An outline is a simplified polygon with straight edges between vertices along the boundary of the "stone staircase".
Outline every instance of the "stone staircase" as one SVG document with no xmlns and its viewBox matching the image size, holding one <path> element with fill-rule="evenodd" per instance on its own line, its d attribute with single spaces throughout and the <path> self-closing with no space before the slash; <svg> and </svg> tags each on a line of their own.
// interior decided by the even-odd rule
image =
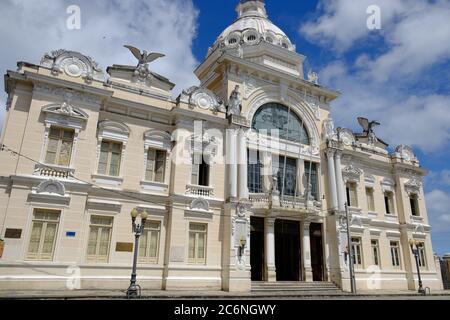
<svg viewBox="0 0 450 320">
<path fill-rule="evenodd" d="M 252 282 L 252 292 L 258 293 L 269 292 L 282 292 L 289 293 L 287 292 L 306 293 L 312 293 L 335 294 L 341 294 L 344 292 L 331 282 Z"/>
</svg>

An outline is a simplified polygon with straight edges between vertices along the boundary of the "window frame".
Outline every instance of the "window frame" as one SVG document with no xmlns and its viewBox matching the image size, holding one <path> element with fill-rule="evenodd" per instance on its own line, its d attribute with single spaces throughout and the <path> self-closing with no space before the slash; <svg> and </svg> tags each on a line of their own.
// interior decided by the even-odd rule
<svg viewBox="0 0 450 320">
<path fill-rule="evenodd" d="M 195 265 L 206 265 L 207 261 L 207 251 L 208 231 L 209 227 L 207 223 L 197 222 L 189 222 L 188 227 L 188 248 L 187 252 L 188 264 Z M 198 242 L 199 234 L 204 234 L 203 251 L 203 258 L 198 258 L 199 249 Z M 191 238 L 191 234 L 194 234 L 194 257 L 190 257 Z M 205 228 L 204 230 L 193 230 L 192 227 L 194 225 L 201 226 Z"/>
<path fill-rule="evenodd" d="M 143 233 L 147 233 L 146 238 L 147 241 L 146 246 L 146 250 L 145 254 L 141 256 L 141 244 L 143 239 L 140 240 L 139 247 L 138 262 L 144 264 L 158 264 L 159 258 L 161 241 L 162 223 L 160 220 L 147 220 L 144 229 Z M 155 256 L 153 257 L 149 255 L 151 247 L 151 237 L 148 236 L 152 232 L 156 232 L 157 235 Z M 157 228 L 151 228 L 149 224 L 158 224 Z"/>
<path fill-rule="evenodd" d="M 32 217 L 30 229 L 30 233 L 28 239 L 28 243 L 25 260 L 30 261 L 53 261 L 56 249 L 56 245 L 60 226 L 62 211 L 58 210 L 45 209 L 35 208 L 32 213 Z M 54 236 L 52 244 L 52 252 L 49 254 L 44 254 L 42 251 L 44 245 L 47 228 L 49 223 L 56 225 Z M 30 252 L 34 226 L 36 222 L 42 223 L 41 231 L 38 243 L 38 248 L 36 253 L 32 253 Z M 57 220 L 44 219 L 40 219 L 36 218 L 36 214 L 41 213 L 55 215 L 57 216 Z M 42 257 L 45 255 L 49 256 L 48 258 Z"/>
<path fill-rule="evenodd" d="M 353 259 L 353 264 L 355 268 L 359 269 L 363 269 L 364 265 L 363 254 L 362 237 L 353 237 L 351 238 L 352 252 L 353 254 L 351 258 Z"/>
<path fill-rule="evenodd" d="M 100 152 L 98 161 L 97 172 L 98 174 L 111 177 L 120 177 L 121 175 L 122 164 L 123 156 L 124 144 L 123 142 L 106 139 L 102 139 L 100 143 Z M 113 152 L 113 146 L 115 145 L 120 145 L 119 159 L 118 166 L 117 175 L 112 175 L 111 172 L 111 160 Z M 102 151 L 103 144 L 108 144 L 107 159 L 105 165 L 105 172 L 101 172 L 100 169 L 101 158 L 103 150 Z"/>
<path fill-rule="evenodd" d="M 105 215 L 100 215 L 94 214 L 89 217 L 89 230 L 87 238 L 87 244 L 85 258 L 87 263 L 107 263 L 109 262 L 112 240 L 112 235 L 114 223 L 114 217 Z M 101 232 L 104 228 L 109 229 L 108 240 L 108 245 L 107 252 L 106 256 L 101 256 L 99 255 L 101 236 Z M 89 255 L 89 245 L 92 228 L 97 228 L 97 235 L 95 247 L 95 255 Z M 94 218 L 108 219 L 111 221 L 110 225 L 97 224 L 92 222 L 93 217 Z"/>
<path fill-rule="evenodd" d="M 365 188 L 366 192 L 367 208 L 368 212 L 376 212 L 375 198 L 374 195 L 374 188 L 372 187 L 367 187 Z"/>
<path fill-rule="evenodd" d="M 419 268 L 422 269 L 427 269 L 427 263 L 426 254 L 425 243 L 423 242 L 421 242 L 418 247 L 418 260 Z"/>
<path fill-rule="evenodd" d="M 75 139 L 77 134 L 76 130 L 72 128 L 66 128 L 61 126 L 55 125 L 50 125 L 48 129 L 48 135 L 47 133 L 46 143 L 43 161 L 47 165 L 63 167 L 70 167 L 72 163 L 72 158 L 73 156 L 76 139 Z M 51 135 L 52 130 L 59 130 L 59 136 L 57 140 L 57 145 L 56 147 L 54 163 L 47 160 L 49 151 L 50 141 L 55 137 Z M 68 157 L 68 164 L 60 164 L 61 154 L 61 148 L 64 141 L 71 141 L 71 146 L 70 153 Z M 72 132 L 72 139 L 64 139 L 64 132 Z"/>
<path fill-rule="evenodd" d="M 160 149 L 154 148 L 148 148 L 147 153 L 146 161 L 145 176 L 145 181 L 150 182 L 161 183 L 165 183 L 166 177 L 167 151 L 167 150 Z M 157 174 L 156 167 L 157 169 L 157 163 L 162 161 L 162 169 L 161 181 L 156 180 Z M 149 166 L 152 164 L 154 168 L 151 170 L 149 170 Z M 150 159 L 150 155 L 152 152 L 154 156 L 153 159 Z M 162 156 L 162 160 L 160 158 L 158 161 L 158 154 Z M 151 173 L 151 177 L 149 177 L 149 173 Z M 153 164 L 151 162 L 153 160 Z"/>
<path fill-rule="evenodd" d="M 356 182 L 352 181 L 347 181 L 346 184 L 346 197 L 347 203 L 349 207 L 357 208 L 359 207 L 358 196 L 358 185 Z M 353 197 L 356 203 L 353 203 L 352 198 L 352 194 L 353 192 Z"/>
<path fill-rule="evenodd" d="M 377 239 L 371 239 L 371 243 L 372 253 L 374 265 L 375 265 L 381 268 L 381 258 L 380 251 L 379 240 Z"/>
<path fill-rule="evenodd" d="M 263 168 L 263 164 L 261 160 L 262 156 L 260 150 L 255 150 L 247 149 L 247 181 L 249 193 L 264 193 L 264 184 L 263 177 L 261 173 Z M 251 158 L 252 154 L 253 157 L 256 152 L 256 163 L 253 163 L 255 159 Z"/>
<path fill-rule="evenodd" d="M 391 191 L 385 191 L 384 194 L 385 212 L 386 214 L 391 215 L 396 215 L 395 204 L 394 199 L 395 201 L 394 193 Z"/>
<path fill-rule="evenodd" d="M 416 194 L 411 194 L 410 196 L 409 194 L 409 199 L 410 205 L 411 215 L 415 217 L 419 217 L 421 216 L 420 212 L 418 195 Z"/>
<path fill-rule="evenodd" d="M 395 269 L 402 269 L 401 253 L 400 246 L 400 242 L 397 240 L 390 240 L 390 248 L 391 262 L 391 266 Z M 394 256 L 394 252 L 396 252 L 396 256 Z"/>
</svg>

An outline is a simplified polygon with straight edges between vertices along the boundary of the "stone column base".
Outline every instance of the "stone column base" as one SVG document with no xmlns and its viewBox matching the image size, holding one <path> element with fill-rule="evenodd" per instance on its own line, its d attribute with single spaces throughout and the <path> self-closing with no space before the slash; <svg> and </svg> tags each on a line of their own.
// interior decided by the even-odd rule
<svg viewBox="0 0 450 320">
<path fill-rule="evenodd" d="M 305 282 L 313 282 L 313 277 L 312 268 L 308 267 L 305 267 Z"/>
<path fill-rule="evenodd" d="M 266 275 L 266 281 L 269 282 L 276 282 L 276 268 L 275 266 L 271 266 L 267 268 Z"/>
</svg>

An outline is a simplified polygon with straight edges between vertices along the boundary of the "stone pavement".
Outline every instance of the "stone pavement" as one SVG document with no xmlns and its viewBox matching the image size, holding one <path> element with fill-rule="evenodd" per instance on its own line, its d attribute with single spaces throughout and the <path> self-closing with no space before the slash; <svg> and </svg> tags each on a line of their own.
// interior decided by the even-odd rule
<svg viewBox="0 0 450 320">
<path fill-rule="evenodd" d="M 294 292 L 263 292 L 233 293 L 217 291 L 203 291 L 199 292 L 191 291 L 150 291 L 142 290 L 142 299 L 162 300 L 165 299 L 189 299 L 193 300 L 214 299 L 315 299 L 364 299 L 368 300 L 381 299 L 438 299 L 450 300 L 450 291 L 436 291 L 431 293 L 431 295 L 424 297 L 412 291 L 362 291 L 354 296 L 349 293 L 340 292 L 336 293 L 318 292 Z M 0 290 L 0 299 L 85 299 L 125 299 L 125 290 L 77 290 L 45 291 L 41 290 L 31 291 L 12 291 Z"/>
</svg>

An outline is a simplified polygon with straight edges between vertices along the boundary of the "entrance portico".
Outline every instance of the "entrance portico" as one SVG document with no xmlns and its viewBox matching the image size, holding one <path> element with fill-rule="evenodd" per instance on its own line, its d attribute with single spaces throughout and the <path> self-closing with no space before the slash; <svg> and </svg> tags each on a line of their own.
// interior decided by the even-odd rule
<svg viewBox="0 0 450 320">
<path fill-rule="evenodd" d="M 288 281 L 302 281 L 306 282 L 321 281 L 325 280 L 324 273 L 323 245 L 322 232 L 322 224 L 314 223 L 304 220 L 294 220 L 282 218 L 253 216 L 251 219 L 250 256 L 251 272 L 251 277 L 252 281 L 263 281 L 267 282 Z"/>
</svg>

